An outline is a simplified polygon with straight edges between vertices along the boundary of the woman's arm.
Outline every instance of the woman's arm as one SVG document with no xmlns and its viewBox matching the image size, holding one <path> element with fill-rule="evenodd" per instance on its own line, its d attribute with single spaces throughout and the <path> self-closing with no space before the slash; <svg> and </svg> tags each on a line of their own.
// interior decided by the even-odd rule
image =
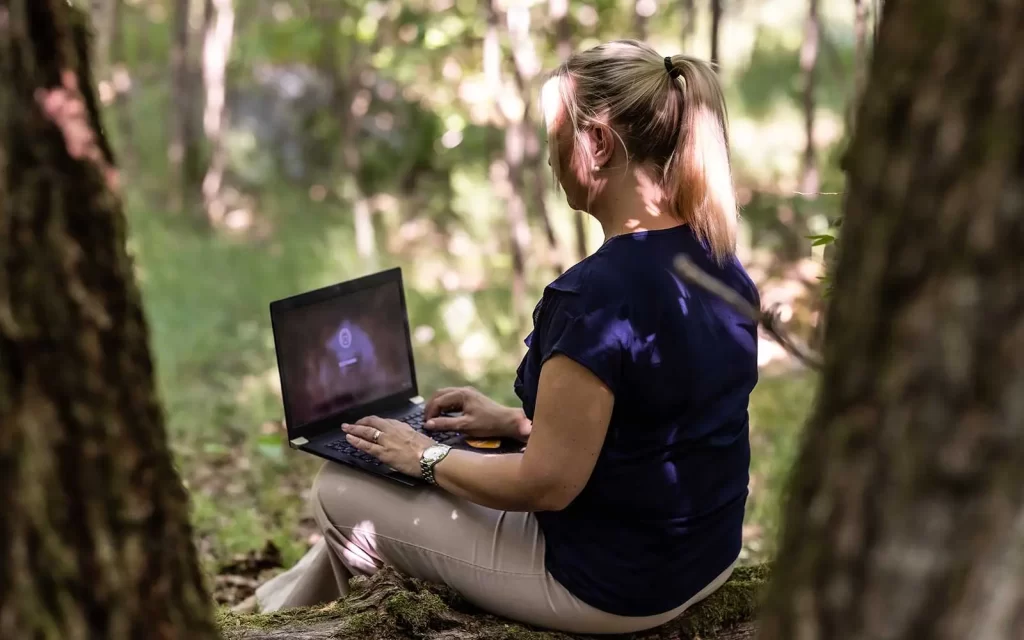
<svg viewBox="0 0 1024 640">
<path fill-rule="evenodd" d="M 569 505 L 589 480 L 604 442 L 614 403 L 613 394 L 592 372 L 560 353 L 547 360 L 541 369 L 534 419 L 528 447 L 522 455 L 489 455 L 454 449 L 435 468 L 435 478 L 439 485 L 454 494 L 484 506 L 508 511 L 558 511 Z"/>
</svg>

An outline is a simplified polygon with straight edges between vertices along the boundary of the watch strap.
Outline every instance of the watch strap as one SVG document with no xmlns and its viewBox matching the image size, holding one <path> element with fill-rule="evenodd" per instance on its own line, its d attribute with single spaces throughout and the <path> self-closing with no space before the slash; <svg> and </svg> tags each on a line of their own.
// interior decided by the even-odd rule
<svg viewBox="0 0 1024 640">
<path fill-rule="evenodd" d="M 427 448 L 421 458 L 420 462 L 422 478 L 431 485 L 437 485 L 434 475 L 434 467 L 447 456 L 451 449 L 449 445 L 443 445 L 439 444 Z M 426 456 L 428 451 L 439 450 L 437 455 Z"/>
</svg>

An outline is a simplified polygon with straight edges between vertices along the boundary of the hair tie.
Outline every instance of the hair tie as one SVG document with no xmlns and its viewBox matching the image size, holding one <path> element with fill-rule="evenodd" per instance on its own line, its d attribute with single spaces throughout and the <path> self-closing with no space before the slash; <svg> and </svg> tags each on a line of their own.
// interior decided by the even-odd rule
<svg viewBox="0 0 1024 640">
<path fill-rule="evenodd" d="M 674 66 L 671 57 L 664 57 L 664 63 L 666 70 L 669 74 L 672 79 L 678 78 L 682 73 L 682 71 Z"/>
</svg>

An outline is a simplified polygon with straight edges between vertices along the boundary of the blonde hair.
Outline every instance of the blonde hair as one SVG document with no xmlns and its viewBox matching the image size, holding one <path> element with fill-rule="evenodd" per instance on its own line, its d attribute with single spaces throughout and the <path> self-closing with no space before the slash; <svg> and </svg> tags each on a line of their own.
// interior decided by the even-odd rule
<svg viewBox="0 0 1024 640">
<path fill-rule="evenodd" d="M 588 153 L 580 143 L 580 132 L 595 123 L 609 124 L 627 153 L 627 159 L 656 169 L 675 216 L 690 226 L 719 262 L 735 254 L 738 214 L 729 158 L 726 104 L 717 75 L 708 63 L 684 54 L 665 59 L 648 45 L 634 40 L 619 40 L 605 43 L 573 55 L 552 73 L 561 103 L 573 129 L 575 152 Z M 557 176 L 560 169 L 555 151 L 552 164 Z M 556 136 L 548 136 L 554 145 Z"/>
</svg>

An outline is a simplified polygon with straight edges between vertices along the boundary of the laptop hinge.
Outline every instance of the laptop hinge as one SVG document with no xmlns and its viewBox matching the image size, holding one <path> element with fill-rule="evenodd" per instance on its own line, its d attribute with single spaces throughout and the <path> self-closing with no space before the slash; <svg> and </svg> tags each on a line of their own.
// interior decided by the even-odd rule
<svg viewBox="0 0 1024 640">
<path fill-rule="evenodd" d="M 290 444 L 296 447 L 304 445 L 310 442 L 304 437 L 298 437 L 290 440 Z"/>
</svg>

